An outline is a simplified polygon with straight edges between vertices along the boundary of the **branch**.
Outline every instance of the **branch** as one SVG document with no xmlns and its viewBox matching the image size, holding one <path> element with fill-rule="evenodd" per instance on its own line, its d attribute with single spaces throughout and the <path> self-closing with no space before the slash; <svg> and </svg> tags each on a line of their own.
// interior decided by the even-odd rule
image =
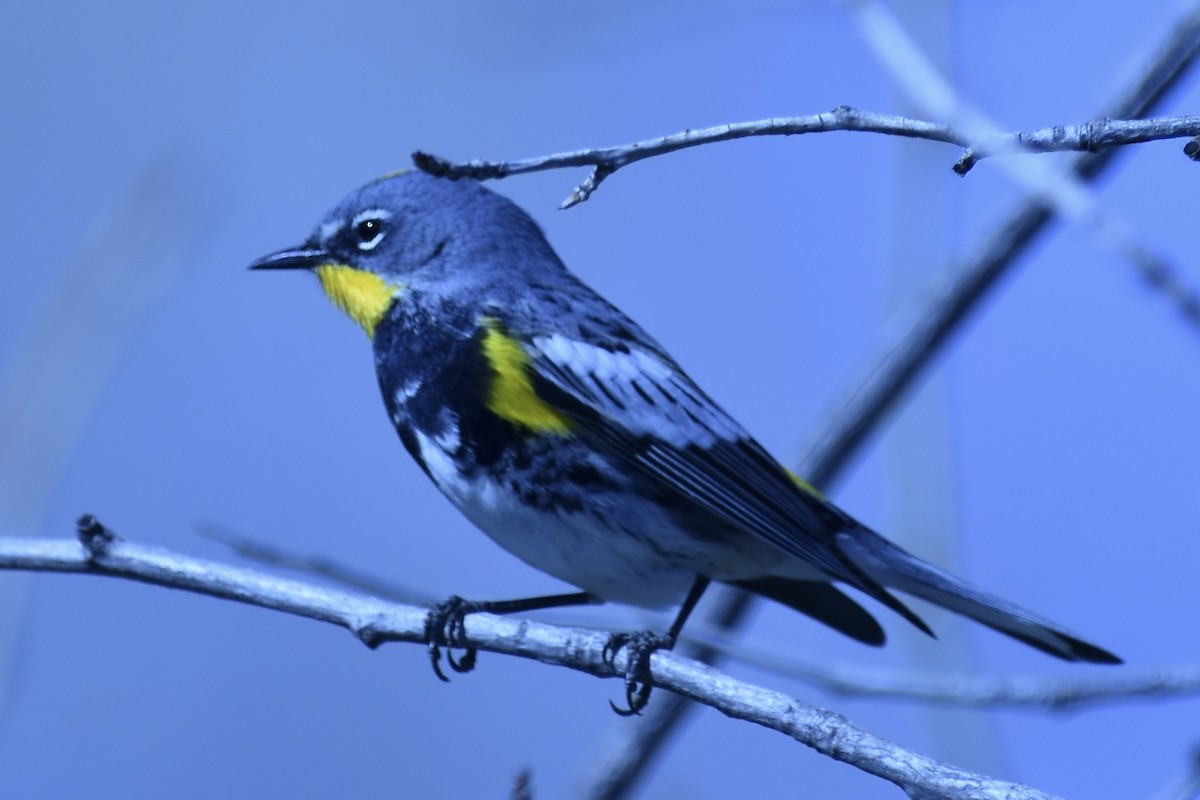
<svg viewBox="0 0 1200 800">
<path fill-rule="evenodd" d="M 900 674 L 880 671 L 868 671 L 852 665 L 823 662 L 800 662 L 787 655 L 748 647 L 707 625 L 697 625 L 685 631 L 684 638 L 704 643 L 737 661 L 774 674 L 808 683 L 830 693 L 846 696 L 879 698 L 965 708 L 1019 708 L 1054 712 L 1077 711 L 1088 707 L 1111 703 L 1200 694 L 1200 665 L 1180 665 L 1141 674 L 1123 674 L 1085 679 L 998 678 L 967 675 Z"/>
<path fill-rule="evenodd" d="M 88 515 L 79 520 L 79 541 L 0 537 L 0 569 L 105 575 L 184 590 L 293 614 L 343 627 L 372 648 L 389 641 L 424 643 L 426 610 L 333 590 L 125 542 Z M 655 685 L 709 706 L 734 719 L 746 720 L 785 734 L 818 752 L 894 783 L 913 798 L 1008 798 L 1012 800 L 1045 800 L 1050 796 L 1029 787 L 990 779 L 924 757 L 855 726 L 843 716 L 811 706 L 793 698 L 733 678 L 710 667 L 665 650 L 652 655 L 651 668 Z M 469 616 L 461 645 L 527 658 L 605 678 L 623 677 L 626 664 L 623 650 L 611 664 L 605 661 L 606 634 L 478 613 Z"/>
<path fill-rule="evenodd" d="M 874 133 L 935 141 L 967 148 L 952 169 L 963 176 L 980 160 L 995 155 L 1028 152 L 1078 151 L 1093 152 L 1119 146 L 1173 138 L 1200 136 L 1200 116 L 1193 116 L 1140 120 L 1101 119 L 1086 123 L 990 136 L 985 142 L 973 143 L 968 135 L 948 125 L 861 110 L 842 105 L 829 112 L 796 117 L 775 118 L 696 129 L 617 146 L 572 151 L 513 161 L 474 160 L 460 164 L 419 150 L 412 155 L 416 167 L 437 176 L 483 180 L 570 167 L 593 166 L 591 174 L 569 194 L 559 207 L 566 209 L 588 200 L 601 182 L 623 167 L 647 159 L 702 145 L 756 136 L 787 136 L 838 131 Z"/>
<path fill-rule="evenodd" d="M 941 677 L 888 677 L 850 679 L 826 670 L 820 685 L 833 692 L 846 695 L 904 699 L 951 706 L 979 708 L 1017 707 L 1069 711 L 1116 701 L 1138 700 L 1200 693 L 1200 666 L 1180 666 L 1149 675 L 1127 675 L 1097 680 L 990 679 Z"/>
<path fill-rule="evenodd" d="M 895 116 L 862 111 L 846 106 L 840 106 L 831 112 L 798 117 L 775 118 L 696 129 L 613 147 L 580 150 L 514 161 L 493 162 L 476 160 L 460 164 L 420 151 L 412 155 L 417 167 L 434 175 L 457 178 L 492 179 L 568 167 L 590 166 L 594 168 L 590 176 L 564 200 L 560 207 L 565 209 L 586 201 L 603 180 L 624 166 L 646 159 L 701 145 L 749 137 L 791 135 L 837 131 L 855 131 L 888 134 L 964 145 L 968 143 L 947 126 Z"/>
<path fill-rule="evenodd" d="M 952 168 L 957 174 L 964 175 L 982 159 L 1001 154 L 1038 153 L 1071 151 L 1096 152 L 1107 148 L 1173 138 L 1193 137 L 1200 133 L 1200 116 L 1177 117 L 1136 120 L 1099 119 L 1079 125 L 1049 127 L 1026 132 L 1005 133 L 989 137 L 986 141 L 970 146 Z M 1183 153 L 1190 157 L 1187 144 Z"/>
<path fill-rule="evenodd" d="M 294 553 L 265 542 L 257 541 L 230 531 L 204 528 L 199 535 L 224 545 L 240 558 L 259 565 L 322 578 L 356 592 L 407 605 L 430 606 L 445 598 L 399 586 L 394 583 L 357 570 L 324 556 L 307 556 Z"/>
<path fill-rule="evenodd" d="M 1097 680 L 1021 678 L 994 678 L 966 675 L 897 674 L 893 672 L 867 671 L 854 665 L 801 661 L 781 651 L 748 646 L 703 620 L 697 620 L 682 631 L 681 642 L 710 647 L 729 659 L 779 676 L 808 683 L 832 694 L 857 697 L 872 697 L 967 708 L 1020 708 L 1053 712 L 1074 711 L 1101 704 L 1200 694 L 1200 665 L 1182 665 L 1140 675 L 1123 674 Z M 235 554 L 260 566 L 284 569 L 333 581 L 344 587 L 408 605 L 432 605 L 438 598 L 380 579 L 324 557 L 299 555 L 234 533 L 205 530 L 201 535 L 227 545 Z M 560 624 L 608 633 L 618 628 L 557 618 Z"/>
<path fill-rule="evenodd" d="M 1044 199 L 1058 215 L 1091 230 L 1101 245 L 1108 247 L 1134 266 L 1142 280 L 1160 296 L 1169 301 L 1193 328 L 1200 328 L 1200 294 L 1179 275 L 1179 270 L 1137 237 L 1131 225 L 1103 208 L 1095 192 L 1079 177 L 1057 163 L 1027 159 L 1003 161 L 1002 168 L 1013 180 Z M 976 140 L 997 143 L 997 147 L 1012 150 L 1017 146 L 1012 134 L 1002 133 L 998 125 L 959 96 L 950 80 L 931 62 L 888 7 L 879 0 L 852 0 L 857 22 L 874 53 L 913 102 L 926 113 L 944 120 Z M 1171 127 L 1172 120 L 1151 120 L 1124 122 L 1105 120 L 1090 124 L 1098 137 L 1104 135 L 1104 125 L 1141 127 L 1150 137 Z M 1053 149 L 1058 129 L 1045 129 L 1034 134 Z M 1077 128 L 1063 138 L 1079 141 L 1082 128 Z M 970 150 L 958 164 L 975 163 Z M 1196 160 L 1190 151 L 1194 139 L 1182 148 L 1185 155 Z M 1189 15 L 1200 14 L 1194 3 Z M 1199 118 L 1179 118 L 1180 123 Z"/>
</svg>

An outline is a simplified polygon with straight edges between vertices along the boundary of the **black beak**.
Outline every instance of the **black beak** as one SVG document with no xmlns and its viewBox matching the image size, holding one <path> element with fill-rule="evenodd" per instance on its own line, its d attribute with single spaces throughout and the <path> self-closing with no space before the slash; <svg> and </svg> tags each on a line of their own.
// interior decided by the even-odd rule
<svg viewBox="0 0 1200 800">
<path fill-rule="evenodd" d="M 283 250 L 267 255 L 255 260 L 249 265 L 249 269 L 255 270 L 264 269 L 312 269 L 324 263 L 328 263 L 330 255 L 327 251 L 319 247 L 307 243 L 298 247 Z"/>
</svg>

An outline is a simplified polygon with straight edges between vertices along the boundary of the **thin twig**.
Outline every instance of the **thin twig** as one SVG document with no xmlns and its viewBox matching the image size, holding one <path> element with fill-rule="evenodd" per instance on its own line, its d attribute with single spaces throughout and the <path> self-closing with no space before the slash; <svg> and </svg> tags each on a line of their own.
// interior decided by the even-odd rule
<svg viewBox="0 0 1200 800">
<path fill-rule="evenodd" d="M 950 336 L 1047 227 L 1055 214 L 1045 202 L 1033 199 L 997 227 L 978 250 L 951 268 L 952 278 L 926 311 L 915 315 L 915 322 L 898 345 L 879 355 L 845 403 L 839 403 L 817 440 L 808 449 L 796 471 L 818 486 L 832 486 L 851 456 L 935 357 L 942 352 Z M 1200 8 L 1193 6 L 1170 26 L 1162 42 L 1155 42 L 1142 60 L 1145 65 L 1131 85 L 1124 88 L 1100 117 L 1133 118 L 1146 116 L 1193 65 L 1200 42 Z M 586 795 L 594 800 L 612 800 L 626 796 L 652 762 L 661 745 L 682 720 L 689 706 L 672 694 L 651 707 L 601 761 Z M 712 619 L 727 621 L 729 629 L 739 627 L 754 604 L 750 595 L 730 592 L 713 609 Z M 1084 181 L 1095 179 L 1112 161 L 1116 149 L 1076 156 L 1070 169 Z M 710 648 L 693 655 L 706 663 L 719 655 Z"/>
<path fill-rule="evenodd" d="M 410 605 L 429 606 L 445 598 L 404 588 L 393 583 L 362 572 L 323 556 L 306 556 L 296 554 L 270 544 L 227 531 L 207 528 L 200 531 L 202 536 L 225 545 L 240 557 L 257 564 L 294 571 L 301 574 L 321 577 L 357 592 L 361 592 L 380 598 Z"/>
<path fill-rule="evenodd" d="M 573 190 L 560 207 L 565 209 L 586 201 L 604 179 L 623 167 L 642 160 L 701 145 L 756 136 L 785 136 L 834 131 L 860 131 L 924 139 L 966 145 L 968 141 L 960 138 L 946 126 L 902 117 L 863 111 L 846 106 L 840 106 L 829 112 L 797 117 L 774 118 L 686 130 L 674 134 L 618 146 L 573 151 L 520 160 L 495 162 L 476 160 L 460 164 L 420 151 L 413 154 L 413 160 L 418 168 L 435 175 L 458 178 L 491 179 L 568 167 L 590 166 L 594 168 L 588 178 Z"/>
<path fill-rule="evenodd" d="M 879 58 L 910 97 L 926 113 L 942 119 L 975 140 L 992 143 L 999 148 L 1015 151 L 1022 136 L 1053 150 L 1060 130 L 1069 150 L 1083 144 L 1087 150 L 1097 151 L 1107 136 L 1125 137 L 1125 133 L 1112 130 L 1111 125 L 1136 131 L 1146 139 L 1159 138 L 1173 129 L 1187 131 L 1197 116 L 1160 120 L 1122 121 L 1102 120 L 1072 129 L 1048 129 L 1018 136 L 1001 132 L 998 125 L 962 99 L 949 81 L 919 48 L 888 6 L 878 0 L 850 0 L 865 38 Z M 1058 215 L 1090 230 L 1102 246 L 1108 247 L 1132 266 L 1157 296 L 1168 301 L 1191 327 L 1200 330 L 1200 294 L 1181 277 L 1180 271 L 1169 260 L 1137 237 L 1131 225 L 1105 208 L 1095 193 L 1080 177 L 1048 160 L 1011 159 L 1002 163 L 1002 170 L 1022 186 L 1045 198 Z M 970 150 L 959 165 L 974 163 Z"/>
<path fill-rule="evenodd" d="M 870 671 L 849 664 L 821 662 L 800 662 L 791 656 L 738 643 L 715 627 L 707 624 L 691 626 L 686 635 L 693 641 L 702 642 L 735 660 L 778 675 L 802 681 L 837 695 L 856 697 L 871 697 L 963 708 L 1019 708 L 1052 712 L 1076 711 L 1087 707 L 1155 698 L 1200 695 L 1200 665 L 1181 665 L 1138 674 L 1120 673 L 1097 678 L 1076 678 L 988 677 L 969 675 L 897 673 L 893 671 Z"/>
<path fill-rule="evenodd" d="M 1096 152 L 1102 149 L 1166 139 L 1196 136 L 1200 128 L 1200 116 L 1182 116 L 1166 118 L 1130 120 L 1099 119 L 1079 125 L 1050 127 L 1024 132 L 1011 132 L 990 136 L 984 141 L 971 145 L 955 164 L 953 168 L 957 174 L 964 175 L 982 159 L 1002 154 L 1039 153 L 1071 151 Z"/>
<path fill-rule="evenodd" d="M 828 112 L 804 116 L 774 118 L 695 129 L 618 146 L 578 150 L 512 161 L 471 160 L 460 164 L 419 150 L 412 155 L 416 167 L 438 176 L 484 180 L 570 167 L 593 167 L 591 174 L 569 194 L 560 207 L 569 208 L 587 200 L 603 180 L 629 164 L 697 146 L 743 138 L 763 136 L 788 136 L 839 131 L 872 133 L 929 140 L 967 148 L 952 168 L 963 176 L 981 159 L 997 155 L 1036 152 L 1080 151 L 1095 152 L 1102 149 L 1166 139 L 1200 136 L 1200 115 L 1153 119 L 1118 119 L 1104 118 L 1080 124 L 990 135 L 983 142 L 973 142 L 971 136 L 948 125 L 862 110 L 843 105 Z"/>
<path fill-rule="evenodd" d="M 901 699 L 948 706 L 979 708 L 1017 708 L 1074 711 L 1097 705 L 1194 694 L 1200 693 L 1200 666 L 1186 665 L 1161 670 L 1149 675 L 1121 675 L 1100 680 L 1076 679 L 1065 680 L 952 678 L 943 676 L 920 679 L 912 676 L 881 676 L 874 682 L 862 675 L 849 678 L 823 669 L 823 686 L 829 691 L 849 696 Z"/>
<path fill-rule="evenodd" d="M 95 574 L 128 579 L 235 601 L 339 625 L 373 648 L 388 641 L 424 643 L 427 610 L 346 593 L 134 544 L 121 539 L 91 517 L 82 518 L 79 525 L 80 541 L 0 537 L 0 569 Z M 858 728 L 840 715 L 811 706 L 793 698 L 733 678 L 708 666 L 668 651 L 656 653 L 650 661 L 655 685 L 714 708 L 735 719 L 746 720 L 787 735 L 821 753 L 894 783 L 912 797 L 953 799 L 1006 797 L 1016 800 L 1044 800 L 1050 796 L 1022 785 L 998 781 L 937 762 Z M 611 663 L 605 660 L 606 633 L 559 627 L 479 613 L 469 616 L 461 645 L 567 667 L 605 679 L 624 676 L 624 650 Z"/>
</svg>

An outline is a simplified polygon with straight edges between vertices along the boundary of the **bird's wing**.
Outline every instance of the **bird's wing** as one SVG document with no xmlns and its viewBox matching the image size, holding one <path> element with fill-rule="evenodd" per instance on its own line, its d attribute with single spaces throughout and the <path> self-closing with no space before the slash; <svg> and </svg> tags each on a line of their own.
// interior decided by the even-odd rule
<svg viewBox="0 0 1200 800">
<path fill-rule="evenodd" d="M 682 498 L 825 572 L 830 578 L 846 581 L 875 594 L 870 580 L 841 555 L 834 537 L 846 520 L 843 514 L 799 484 L 735 421 L 690 380 L 673 362 L 651 351 L 624 344 L 610 348 L 555 334 L 531 338 L 527 345 L 535 390 L 541 398 L 568 416 L 581 431 Z"/>
</svg>

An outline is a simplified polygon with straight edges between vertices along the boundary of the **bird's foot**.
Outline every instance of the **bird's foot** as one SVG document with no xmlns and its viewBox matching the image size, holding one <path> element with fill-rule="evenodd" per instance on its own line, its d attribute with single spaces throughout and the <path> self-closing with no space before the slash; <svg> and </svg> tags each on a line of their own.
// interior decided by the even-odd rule
<svg viewBox="0 0 1200 800">
<path fill-rule="evenodd" d="M 429 654 L 434 672 L 441 681 L 450 682 L 441 667 L 442 646 L 447 647 L 446 661 L 454 672 L 463 673 L 471 671 L 475 666 L 477 651 L 472 647 L 465 647 L 461 656 L 456 658 L 452 648 L 459 647 L 465 635 L 465 616 L 476 611 L 485 610 L 486 604 L 465 600 L 457 595 L 449 598 L 433 606 L 426 617 L 425 634 Z"/>
<path fill-rule="evenodd" d="M 620 716 L 633 716 L 641 713 L 647 706 L 653 685 L 650 669 L 650 659 L 655 651 L 672 649 L 674 642 L 672 637 L 650 631 L 637 631 L 629 633 L 616 633 L 611 635 L 604 647 L 603 658 L 608 666 L 613 667 L 618 652 L 624 648 L 627 653 L 626 666 L 624 677 L 626 700 L 624 709 L 609 701 L 612 708 Z"/>
</svg>

